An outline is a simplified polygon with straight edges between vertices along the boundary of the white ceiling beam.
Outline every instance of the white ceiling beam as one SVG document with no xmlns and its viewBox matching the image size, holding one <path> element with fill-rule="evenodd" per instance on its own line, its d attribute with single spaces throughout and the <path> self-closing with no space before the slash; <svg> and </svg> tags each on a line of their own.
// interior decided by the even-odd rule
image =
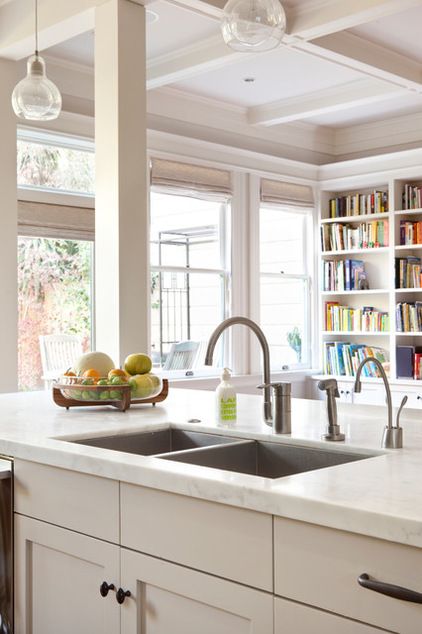
<svg viewBox="0 0 422 634">
<path fill-rule="evenodd" d="M 40 50 L 54 45 L 94 28 L 94 7 L 106 0 L 73 0 L 64 2 L 56 0 L 39 0 L 39 38 Z M 34 51 L 34 16 L 32 3 L 27 0 L 14 0 L 0 7 L 0 57 L 17 60 L 27 56 Z"/>
<path fill-rule="evenodd" d="M 272 126 L 284 123 L 302 120 L 318 115 L 336 112 L 396 97 L 407 93 L 404 89 L 393 86 L 386 83 L 363 79 L 336 87 L 330 88 L 309 94 L 283 100 L 269 104 L 249 108 L 247 116 L 249 124 L 257 126 Z"/>
<path fill-rule="evenodd" d="M 152 89 L 161 87 L 165 85 L 188 79 L 196 75 L 211 71 L 236 61 L 245 59 L 252 54 L 240 53 L 234 51 L 228 48 L 223 41 L 221 36 L 219 35 L 207 39 L 197 44 L 183 48 L 176 52 L 156 58 L 147 64 L 147 85 L 148 89 Z"/>
<path fill-rule="evenodd" d="M 368 76 L 387 81 L 412 91 L 421 92 L 422 88 L 422 72 L 421 65 L 405 56 L 351 33 L 337 33 L 308 42 L 296 43 L 292 48 L 297 48 L 312 55 L 326 59 L 341 65 L 361 72 Z"/>
<path fill-rule="evenodd" d="M 401 12 L 421 5 L 421 0 L 330 0 L 326 2 L 316 2 L 308 8 L 288 11 L 288 34 L 293 37 L 308 40 L 349 29 L 368 22 Z"/>
</svg>

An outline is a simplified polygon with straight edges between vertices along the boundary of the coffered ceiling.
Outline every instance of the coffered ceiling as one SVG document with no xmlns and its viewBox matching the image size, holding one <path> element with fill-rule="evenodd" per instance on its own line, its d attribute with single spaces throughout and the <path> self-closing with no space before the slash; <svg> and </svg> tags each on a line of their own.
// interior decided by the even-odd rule
<svg viewBox="0 0 422 634">
<path fill-rule="evenodd" d="M 299 125 L 301 135 L 320 129 L 326 132 L 327 148 L 331 143 L 333 155 L 343 158 L 348 152 L 336 146 L 336 139 L 346 137 L 339 130 L 355 130 L 358 136 L 363 126 L 376 128 L 382 122 L 392 121 L 397 131 L 403 125 L 408 130 L 412 117 L 419 121 L 422 111 L 422 39 L 419 33 L 422 20 L 422 0 L 282 0 L 288 17 L 287 33 L 281 47 L 274 51 L 254 55 L 234 52 L 223 44 L 219 27 L 223 1 L 184 0 L 148 2 L 147 10 L 151 12 L 147 27 L 148 88 L 151 114 L 169 119 L 178 111 L 177 104 L 192 102 L 197 114 L 204 112 L 204 125 L 211 127 L 225 117 L 248 136 L 265 139 L 272 134 L 274 142 L 287 137 L 286 130 Z M 73 5 L 94 5 L 103 0 L 74 0 L 64 8 L 68 20 L 77 23 L 72 37 L 55 43 L 52 28 L 45 16 L 45 29 L 41 33 L 41 43 L 52 44 L 43 52 L 56 64 L 92 73 L 94 62 L 94 37 L 91 19 L 86 14 L 82 22 L 71 15 Z M 22 11 L 23 5 L 31 6 L 31 0 L 10 0 L 5 4 L 0 0 L 0 55 L 17 59 L 23 56 L 23 32 L 20 42 L 2 27 L 2 17 L 12 20 L 14 3 Z M 48 5 L 54 0 L 40 0 L 40 19 L 48 14 Z M 179 121 L 183 120 L 184 108 L 180 107 Z M 420 134 L 415 130 L 414 143 L 418 141 Z M 375 147 L 382 151 L 379 138 Z"/>
</svg>

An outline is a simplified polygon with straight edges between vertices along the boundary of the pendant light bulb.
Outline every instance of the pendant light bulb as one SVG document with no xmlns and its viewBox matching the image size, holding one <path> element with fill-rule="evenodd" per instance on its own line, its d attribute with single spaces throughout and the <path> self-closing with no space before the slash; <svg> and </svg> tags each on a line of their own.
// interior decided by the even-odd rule
<svg viewBox="0 0 422 634">
<path fill-rule="evenodd" d="M 226 44 L 234 50 L 242 52 L 257 52 L 266 51 L 276 48 L 280 43 L 284 35 L 286 27 L 286 17 L 284 9 L 278 0 L 229 0 L 224 8 L 223 17 L 221 26 L 223 38 Z"/>
<path fill-rule="evenodd" d="M 35 0 L 35 54 L 30 57 L 27 61 L 27 75 L 15 87 L 12 94 L 12 106 L 15 113 L 19 118 L 27 120 L 44 121 L 56 119 L 60 113 L 62 104 L 62 100 L 60 92 L 56 85 L 46 77 L 46 67 L 44 59 L 38 53 L 38 7 L 37 0 Z"/>
</svg>

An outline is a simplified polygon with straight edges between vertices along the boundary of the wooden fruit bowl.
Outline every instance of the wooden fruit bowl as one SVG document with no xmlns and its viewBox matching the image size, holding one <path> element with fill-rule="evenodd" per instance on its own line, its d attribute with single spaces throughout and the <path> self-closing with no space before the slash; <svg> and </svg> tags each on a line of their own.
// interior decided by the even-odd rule
<svg viewBox="0 0 422 634">
<path fill-rule="evenodd" d="M 59 406 L 68 409 L 72 407 L 85 407 L 107 405 L 114 407 L 124 412 L 129 408 L 131 404 L 152 404 L 154 407 L 157 402 L 164 401 L 168 394 L 168 379 L 163 379 L 161 392 L 153 397 L 142 399 L 131 399 L 131 386 L 126 384 L 109 386 L 100 386 L 96 385 L 82 386 L 79 384 L 71 381 L 64 383 L 58 383 L 53 386 L 53 401 Z M 100 398 L 100 394 L 106 389 L 116 393 L 114 398 L 104 399 Z M 90 392 L 89 398 L 83 400 L 79 396 L 82 391 Z M 78 398 L 73 398 L 72 393 L 77 394 Z M 98 398 L 95 397 L 95 393 L 98 393 Z M 87 388 L 83 391 L 82 387 Z"/>
</svg>

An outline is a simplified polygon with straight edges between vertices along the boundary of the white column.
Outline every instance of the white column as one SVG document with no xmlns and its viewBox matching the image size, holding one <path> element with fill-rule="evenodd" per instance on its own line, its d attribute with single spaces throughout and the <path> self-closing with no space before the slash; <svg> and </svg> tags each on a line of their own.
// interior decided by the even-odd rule
<svg viewBox="0 0 422 634">
<path fill-rule="evenodd" d="M 1 313 L 0 322 L 0 348 L 2 361 L 0 365 L 0 392 L 11 392 L 17 390 L 17 196 L 16 173 L 16 119 L 11 106 L 11 96 L 16 80 L 15 63 L 0 59 L 0 193 L 0 309 Z"/>
<path fill-rule="evenodd" d="M 117 364 L 123 361 L 126 355 L 132 352 L 147 352 L 149 348 L 149 316 L 150 290 L 148 260 L 148 243 L 146 121 L 146 89 L 145 8 L 127 0 L 110 0 L 96 9 L 95 44 L 95 132 L 96 154 L 96 303 L 96 349 L 108 353 Z"/>
</svg>

